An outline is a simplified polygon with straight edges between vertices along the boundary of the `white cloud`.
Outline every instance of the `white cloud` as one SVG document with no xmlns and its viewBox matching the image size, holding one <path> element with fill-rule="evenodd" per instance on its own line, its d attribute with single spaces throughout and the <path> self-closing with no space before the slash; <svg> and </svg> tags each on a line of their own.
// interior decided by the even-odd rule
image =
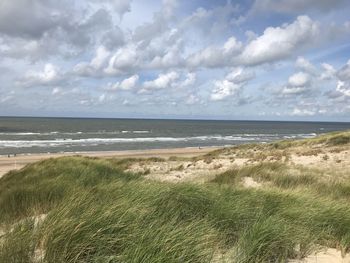
<svg viewBox="0 0 350 263">
<path fill-rule="evenodd" d="M 334 77 L 336 73 L 336 69 L 331 65 L 327 63 L 322 63 L 321 66 L 323 70 L 323 71 L 320 77 L 321 80 L 328 80 L 334 78 Z"/>
<path fill-rule="evenodd" d="M 232 55 L 238 53 L 240 51 L 242 47 L 242 43 L 238 41 L 237 40 L 235 37 L 230 37 L 225 43 L 223 47 L 224 53 L 228 55 Z"/>
<path fill-rule="evenodd" d="M 214 82 L 214 84 L 215 88 L 214 88 L 210 97 L 211 100 L 214 101 L 218 101 L 226 99 L 226 98 L 234 95 L 240 90 L 241 86 L 242 85 L 236 84 L 225 79 L 226 80 L 219 80 Z"/>
<path fill-rule="evenodd" d="M 291 114 L 293 116 L 302 116 L 300 117 L 307 116 L 312 116 L 316 114 L 316 112 L 311 110 L 305 109 L 294 108 Z"/>
<path fill-rule="evenodd" d="M 288 80 L 288 84 L 294 87 L 299 87 L 308 86 L 310 83 L 310 77 L 307 73 L 301 72 L 299 72 L 290 76 Z"/>
<path fill-rule="evenodd" d="M 243 87 L 250 80 L 256 76 L 251 72 L 246 70 L 241 67 L 234 69 L 231 73 L 227 74 L 224 80 L 216 80 L 214 83 L 214 88 L 209 98 L 213 101 L 220 101 L 232 96 L 237 95 L 237 99 L 238 98 Z"/>
<path fill-rule="evenodd" d="M 61 88 L 57 87 L 55 87 L 52 91 L 52 95 L 60 95 L 62 92 Z"/>
<path fill-rule="evenodd" d="M 295 64 L 296 68 L 301 69 L 301 70 L 306 72 L 310 74 L 315 74 L 317 70 L 313 64 L 308 60 L 301 56 L 300 55 L 297 59 Z"/>
<path fill-rule="evenodd" d="M 123 80 L 123 81 L 115 83 L 116 84 L 109 84 L 107 89 L 110 90 L 124 90 L 126 91 L 131 90 L 135 88 L 139 79 L 139 77 L 138 75 L 134 75 L 130 77 Z"/>
<path fill-rule="evenodd" d="M 107 62 L 108 59 L 110 55 L 110 53 L 104 46 L 100 46 L 96 49 L 95 56 L 91 61 L 90 63 L 83 62 L 79 63 L 75 66 L 73 70 L 76 74 L 84 76 L 95 76 L 99 75 L 102 68 Z"/>
<path fill-rule="evenodd" d="M 18 84 L 22 86 L 27 86 L 46 85 L 51 85 L 56 83 L 61 80 L 62 80 L 62 76 L 59 70 L 59 68 L 50 63 L 46 63 L 42 71 L 35 71 L 31 70 L 27 72 L 23 78 L 18 81 Z"/>
<path fill-rule="evenodd" d="M 245 48 L 240 58 L 241 62 L 248 65 L 254 65 L 271 62 L 286 58 L 293 54 L 296 51 L 314 42 L 320 32 L 319 25 L 307 16 L 300 16 L 291 24 L 284 25 L 281 27 L 270 27 L 266 29 L 263 34 L 256 39 L 250 42 Z"/>
<path fill-rule="evenodd" d="M 216 67 L 229 66 L 234 64 L 234 60 L 237 55 L 242 49 L 242 43 L 234 37 L 230 37 L 224 44 L 222 47 L 217 47 L 213 46 L 207 47 L 192 54 L 187 58 L 187 64 L 191 67 Z"/>
<path fill-rule="evenodd" d="M 116 75 L 125 73 L 137 67 L 138 63 L 138 54 L 136 46 L 132 44 L 119 48 L 109 60 L 108 65 L 105 69 L 104 72 L 109 75 Z"/>
<path fill-rule="evenodd" d="M 180 77 L 178 73 L 174 71 L 171 71 L 171 72 L 164 74 L 160 74 L 156 79 L 149 81 L 145 81 L 143 85 L 143 86 L 146 90 L 153 89 L 161 89 L 170 88 L 174 86 L 175 81 L 179 79 L 179 77 Z"/>
<path fill-rule="evenodd" d="M 187 73 L 186 77 L 180 84 L 181 87 L 189 87 L 195 84 L 196 80 L 196 78 L 197 78 L 195 73 Z"/>
<path fill-rule="evenodd" d="M 103 66 L 110 54 L 111 53 L 104 48 L 106 47 L 101 46 L 100 45 L 96 51 L 96 55 L 92 60 L 90 65 L 94 68 L 96 69 L 100 69 Z"/>
<path fill-rule="evenodd" d="M 226 79 L 237 84 L 249 81 L 255 77 L 255 73 L 252 72 L 247 70 L 242 67 L 239 67 L 235 69 L 230 73 L 226 76 Z"/>
<path fill-rule="evenodd" d="M 150 61 L 149 66 L 150 68 L 163 69 L 182 66 L 184 65 L 184 60 L 182 56 L 182 39 L 179 39 L 176 43 L 167 47 L 166 50 L 162 51 L 160 47 L 158 50 L 160 54 L 155 55 L 151 62 Z M 165 45 L 165 42 L 160 44 Z"/>
</svg>

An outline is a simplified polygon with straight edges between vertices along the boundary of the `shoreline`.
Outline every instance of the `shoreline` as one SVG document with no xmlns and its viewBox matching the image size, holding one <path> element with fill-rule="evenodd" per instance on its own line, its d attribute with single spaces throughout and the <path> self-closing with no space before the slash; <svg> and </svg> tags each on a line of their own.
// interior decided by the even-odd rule
<svg viewBox="0 0 350 263">
<path fill-rule="evenodd" d="M 77 155 L 89 157 L 117 158 L 148 158 L 153 157 L 168 158 L 172 156 L 191 157 L 202 155 L 218 149 L 224 148 L 225 146 L 221 147 L 215 146 L 209 146 L 205 147 L 168 148 L 158 149 L 136 150 L 108 151 L 102 151 L 80 152 L 72 152 L 50 153 L 35 153 L 17 154 L 15 157 L 13 154 L 9 157 L 6 155 L 0 155 L 0 178 L 8 172 L 12 170 L 18 170 L 22 168 L 28 164 L 51 158 L 55 158 L 67 156 L 75 156 Z"/>
</svg>

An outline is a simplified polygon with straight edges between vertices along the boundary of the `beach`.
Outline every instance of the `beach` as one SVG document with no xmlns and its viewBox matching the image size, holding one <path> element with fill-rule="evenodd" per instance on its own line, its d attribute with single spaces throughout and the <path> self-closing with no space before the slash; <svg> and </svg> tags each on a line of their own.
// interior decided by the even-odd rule
<svg viewBox="0 0 350 263">
<path fill-rule="evenodd" d="M 220 149 L 220 147 L 189 147 L 187 148 L 180 148 L 158 149 L 140 150 L 118 151 L 107 151 L 85 152 L 73 152 L 59 153 L 25 154 L 10 155 L 10 158 L 6 155 L 0 155 L 0 177 L 12 170 L 17 170 L 22 168 L 28 164 L 51 158 L 56 158 L 66 156 L 74 156 L 76 155 L 92 157 L 111 158 L 149 158 L 151 157 L 168 158 L 172 156 L 183 157 L 192 157 L 197 156 L 208 153 L 214 150 Z"/>
</svg>

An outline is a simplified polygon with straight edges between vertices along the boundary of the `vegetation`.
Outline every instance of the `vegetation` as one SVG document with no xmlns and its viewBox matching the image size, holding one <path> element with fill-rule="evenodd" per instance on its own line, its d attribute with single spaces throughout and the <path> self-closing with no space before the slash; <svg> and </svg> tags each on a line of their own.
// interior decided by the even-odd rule
<svg viewBox="0 0 350 263">
<path fill-rule="evenodd" d="M 30 165 L 19 171 L 12 171 L 0 179 L 0 262 L 181 262 L 284 262 L 288 259 L 304 257 L 319 246 L 337 247 L 346 252 L 350 247 L 350 180 L 346 178 L 339 179 L 331 178 L 319 170 L 289 165 L 279 161 L 267 162 L 230 170 L 218 175 L 210 182 L 202 184 L 186 183 L 173 184 L 147 180 L 140 174 L 135 174 L 125 171 L 132 163 L 145 160 L 131 159 L 121 160 L 74 157 L 64 157 L 44 161 Z M 347 143 L 344 135 L 336 137 L 328 137 L 322 143 L 336 145 Z M 241 181 L 248 176 L 263 186 L 258 188 L 245 188 Z M 203 158 L 209 160 L 220 154 L 216 152 Z M 251 147 L 276 147 L 272 144 L 267 146 L 252 145 Z M 229 154 L 232 149 L 224 149 L 222 153 Z M 175 169 L 181 171 L 184 167 L 179 166 Z M 163 158 L 151 160 L 163 162 Z"/>
</svg>

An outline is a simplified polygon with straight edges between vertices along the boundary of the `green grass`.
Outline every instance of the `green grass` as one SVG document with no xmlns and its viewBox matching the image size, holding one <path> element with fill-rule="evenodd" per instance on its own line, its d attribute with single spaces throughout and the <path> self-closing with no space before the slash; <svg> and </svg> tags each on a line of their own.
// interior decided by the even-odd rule
<svg viewBox="0 0 350 263">
<path fill-rule="evenodd" d="M 116 160 L 76 157 L 55 158 L 30 165 L 20 171 L 12 172 L 0 179 L 0 262 L 33 262 L 38 251 L 43 251 L 41 262 L 238 262 L 283 262 L 291 258 L 301 258 L 307 255 L 317 246 L 342 247 L 344 251 L 350 248 L 350 182 L 327 179 L 320 171 L 291 166 L 278 162 L 267 162 L 225 172 L 206 184 L 181 183 L 175 184 L 150 181 L 143 178 L 141 174 L 124 172 L 133 162 L 164 161 L 163 159 L 141 160 L 136 159 Z M 251 177 L 264 185 L 258 189 L 247 189 L 241 185 L 243 177 Z M 35 224 L 35 216 L 47 214 L 46 220 L 39 224 Z M 219 152 L 204 157 L 209 161 Z"/>
</svg>

